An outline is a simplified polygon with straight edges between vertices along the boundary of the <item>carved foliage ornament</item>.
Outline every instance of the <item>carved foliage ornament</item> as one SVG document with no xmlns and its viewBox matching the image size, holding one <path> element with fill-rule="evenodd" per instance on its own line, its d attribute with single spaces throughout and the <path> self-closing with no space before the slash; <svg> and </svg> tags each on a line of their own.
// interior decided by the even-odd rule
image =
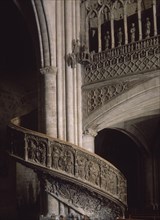
<svg viewBox="0 0 160 220">
<path fill-rule="evenodd" d="M 87 115 L 94 111 L 95 110 L 99 107 L 104 105 L 108 101 L 114 97 L 122 93 L 126 90 L 128 89 L 128 82 L 126 81 L 127 82 L 123 81 L 125 82 L 116 83 L 102 87 L 92 89 L 88 90 L 90 89 L 83 90 L 83 101 L 87 106 Z"/>
<path fill-rule="evenodd" d="M 31 160 L 29 161 L 34 162 L 42 165 L 44 166 L 48 165 L 46 164 L 47 152 L 47 142 L 44 140 L 35 136 L 30 135 L 32 136 L 27 136 L 26 140 L 28 155 L 28 160 Z"/>
<path fill-rule="evenodd" d="M 51 167 L 54 169 L 64 171 L 62 172 L 67 172 L 69 174 L 74 175 L 74 166 L 75 156 L 73 150 L 68 145 L 67 149 L 66 146 L 61 144 L 57 142 L 51 142 L 50 146 L 51 148 L 51 159 L 52 163 Z"/>
<path fill-rule="evenodd" d="M 111 196 L 118 198 L 119 195 L 122 195 L 121 190 L 124 192 L 126 189 L 126 185 L 124 177 L 117 171 L 115 167 L 110 168 L 110 165 L 106 162 L 107 171 L 106 169 L 107 175 L 106 180 L 102 174 L 103 167 L 102 161 L 98 158 L 84 152 L 79 149 L 76 149 L 64 143 L 60 143 L 56 141 L 49 141 L 44 138 L 38 137 L 34 135 L 28 134 L 30 135 L 26 135 L 26 147 L 28 156 L 27 157 L 29 162 L 35 163 L 39 165 L 48 167 L 60 173 L 66 174 L 71 177 L 77 178 L 83 182 L 87 182 L 93 186 L 108 192 Z M 119 188 L 120 185 L 119 180 L 124 180 L 124 189 Z M 123 200 L 126 196 L 126 191 L 124 197 L 119 198 L 125 205 L 127 200 Z M 114 188 L 109 188 L 109 183 Z M 108 184 L 104 186 L 105 180 Z M 103 186 L 102 184 L 102 176 L 103 178 Z M 118 177 L 120 174 L 121 178 Z"/>
<path fill-rule="evenodd" d="M 45 188 L 46 191 L 55 197 L 59 200 L 65 202 L 70 207 L 74 207 L 75 210 L 92 218 L 92 217 L 100 219 L 108 219 L 106 218 L 112 219 L 116 219 L 116 217 L 121 215 L 121 207 L 112 202 L 112 201 L 105 198 L 97 194 L 87 190 L 87 189 L 81 186 L 81 187 L 77 185 L 69 183 L 69 182 L 58 179 L 56 179 L 50 176 L 44 175 L 42 177 Z"/>
</svg>

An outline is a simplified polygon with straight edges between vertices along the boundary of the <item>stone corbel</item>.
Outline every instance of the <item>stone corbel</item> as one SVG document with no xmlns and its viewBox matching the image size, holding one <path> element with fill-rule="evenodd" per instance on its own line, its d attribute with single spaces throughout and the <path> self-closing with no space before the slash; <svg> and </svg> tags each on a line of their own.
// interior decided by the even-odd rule
<svg viewBox="0 0 160 220">
<path fill-rule="evenodd" d="M 97 136 L 97 131 L 91 128 L 86 129 L 83 133 L 85 135 L 89 135 L 93 137 Z"/>
<path fill-rule="evenodd" d="M 70 66 L 71 68 L 75 68 L 77 63 L 83 64 L 86 63 L 90 63 L 92 59 L 93 54 L 92 53 L 88 53 L 87 50 L 86 46 L 84 45 L 81 46 L 80 43 L 81 42 L 77 39 L 73 39 L 72 42 L 72 53 L 68 53 L 66 56 L 66 61 L 69 67 Z"/>
<path fill-rule="evenodd" d="M 43 75 L 50 74 L 56 75 L 57 73 L 57 67 L 53 66 L 48 66 L 44 67 L 40 69 L 40 73 Z"/>
</svg>

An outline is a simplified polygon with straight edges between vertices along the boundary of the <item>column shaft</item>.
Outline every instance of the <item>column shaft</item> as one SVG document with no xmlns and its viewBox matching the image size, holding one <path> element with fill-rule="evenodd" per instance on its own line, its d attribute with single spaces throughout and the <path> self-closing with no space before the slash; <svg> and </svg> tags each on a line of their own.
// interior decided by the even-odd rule
<svg viewBox="0 0 160 220">
<path fill-rule="evenodd" d="M 58 138 L 63 140 L 64 138 L 64 128 L 63 111 L 63 107 L 64 109 L 63 102 L 63 80 L 62 65 L 63 67 L 62 59 L 63 61 L 62 54 L 62 44 L 63 38 L 62 40 L 63 35 L 62 30 L 62 16 L 61 11 L 62 5 L 62 1 L 56 1 L 56 16 L 57 20 L 56 25 L 56 33 L 57 53 L 57 66 L 58 70 L 57 77 L 57 136 Z"/>
<path fill-rule="evenodd" d="M 85 33 L 86 37 L 86 41 L 85 44 L 87 52 L 89 52 L 90 48 L 89 39 L 89 17 L 87 14 L 86 23 L 86 35 Z"/>
<path fill-rule="evenodd" d="M 139 36 L 139 40 L 142 40 L 142 27 L 141 14 L 141 0 L 138 0 L 137 2 L 138 6 L 137 4 L 138 10 L 138 24 Z"/>
<path fill-rule="evenodd" d="M 73 72 L 70 66 L 67 65 L 67 62 L 66 64 L 66 106 L 66 117 L 67 115 L 66 122 L 66 131 L 67 141 L 74 143 L 74 115 L 73 96 Z M 65 41 L 66 55 L 72 52 L 72 12 L 72 0 L 68 0 L 64 2 L 65 10 Z"/>
<path fill-rule="evenodd" d="M 127 10 L 126 9 L 127 5 L 125 3 L 124 10 L 124 30 L 125 40 L 125 44 L 128 44 L 128 31 L 127 18 Z"/>
<path fill-rule="evenodd" d="M 156 0 L 153 0 L 153 15 L 154 29 L 154 36 L 158 35 L 157 34 L 157 18 L 156 5 Z"/>
<path fill-rule="evenodd" d="M 47 201 L 48 205 L 47 208 L 48 206 L 48 211 L 47 215 L 50 216 L 53 214 L 58 215 L 59 215 L 59 203 L 57 199 L 56 199 L 48 193 L 47 194 Z"/>
<path fill-rule="evenodd" d="M 101 33 L 101 18 L 100 13 L 97 19 L 98 19 L 98 52 L 101 52 L 102 50 L 102 46 Z"/>
<path fill-rule="evenodd" d="M 79 64 L 77 64 L 76 73 L 77 73 L 76 77 L 77 75 L 77 137 L 78 135 L 77 140 L 78 138 L 77 143 L 80 146 L 82 146 L 82 102 L 81 104 L 82 100 L 82 92 L 81 88 L 82 84 L 81 75 L 81 65 Z M 76 0 L 75 3 L 76 1 L 76 38 L 80 40 L 80 0 Z"/>
<path fill-rule="evenodd" d="M 114 48 L 115 47 L 115 43 L 114 30 L 114 18 L 112 14 L 111 16 L 111 48 Z"/>
<path fill-rule="evenodd" d="M 87 150 L 94 153 L 95 151 L 95 142 L 94 144 L 95 137 L 97 134 L 97 132 L 93 131 L 95 130 L 89 129 L 84 133 L 83 138 L 83 147 Z"/>
<path fill-rule="evenodd" d="M 57 120 L 56 101 L 56 75 L 57 69 L 54 67 L 47 67 L 40 69 L 42 82 L 42 89 L 41 93 L 42 97 L 41 102 L 42 100 L 42 106 L 43 110 L 41 111 L 42 125 L 42 132 L 46 133 L 48 135 L 56 138 L 57 136 Z"/>
<path fill-rule="evenodd" d="M 73 114 L 74 120 L 74 144 L 77 144 L 77 82 L 76 80 L 77 74 L 76 70 L 77 66 L 76 64 L 76 68 L 73 69 L 73 92 L 74 90 L 73 94 L 74 98 L 73 96 L 74 101 L 73 99 L 74 109 L 74 116 Z M 73 26 L 72 31 L 72 39 L 77 40 L 76 35 L 76 15 L 75 4 L 75 0 L 73 0 L 72 3 L 72 28 Z"/>
</svg>

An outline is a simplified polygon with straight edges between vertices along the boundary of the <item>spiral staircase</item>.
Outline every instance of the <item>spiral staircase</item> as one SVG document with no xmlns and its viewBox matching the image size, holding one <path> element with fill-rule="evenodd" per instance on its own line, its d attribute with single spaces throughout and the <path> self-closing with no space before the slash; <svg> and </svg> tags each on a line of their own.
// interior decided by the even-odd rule
<svg viewBox="0 0 160 220">
<path fill-rule="evenodd" d="M 10 156 L 17 162 L 34 171 L 39 179 L 41 192 L 48 198 L 48 201 L 56 201 L 59 219 L 61 215 L 74 219 L 102 219 L 112 220 L 124 217 L 127 204 L 127 183 L 125 178 L 121 172 L 110 163 L 97 155 L 68 142 L 53 138 L 41 133 L 25 128 L 21 122 L 21 118 L 14 118 L 8 126 L 8 151 Z M 83 75 L 83 82 L 82 95 L 87 94 L 83 104 L 86 108 L 84 115 L 84 124 L 89 126 L 93 115 L 102 107 L 107 103 L 128 90 L 139 84 L 159 76 L 159 72 L 155 72 L 160 69 L 159 56 L 160 35 L 154 37 L 96 54 L 82 54 L 80 62 L 86 66 Z M 42 210 L 39 218 L 41 220 L 54 218 L 53 213 L 48 212 L 46 217 Z M 102 80 L 106 80 L 106 84 L 102 86 L 101 83 L 95 90 L 95 85 L 101 82 Z M 138 73 L 142 77 L 137 77 Z M 120 80 L 117 84 L 118 76 Z M 45 198 L 42 195 L 42 200 Z"/>
<path fill-rule="evenodd" d="M 59 203 L 59 215 L 71 215 L 70 218 L 73 218 L 73 214 L 79 219 L 85 216 L 91 219 L 115 219 L 118 217 L 123 216 L 127 205 L 126 184 L 126 180 L 122 173 L 118 169 L 108 162 L 100 157 L 81 148 L 70 143 L 49 137 L 41 133 L 21 127 L 20 122 L 20 118 L 14 118 L 8 126 L 8 150 L 11 157 L 19 163 L 33 170 L 37 175 L 41 184 L 41 190 L 45 192 L 50 198 L 54 198 Z M 40 216 L 40 219 L 49 219 L 53 213 L 49 213 L 48 217 Z M 61 208 L 63 206 L 65 212 L 61 213 Z"/>
</svg>

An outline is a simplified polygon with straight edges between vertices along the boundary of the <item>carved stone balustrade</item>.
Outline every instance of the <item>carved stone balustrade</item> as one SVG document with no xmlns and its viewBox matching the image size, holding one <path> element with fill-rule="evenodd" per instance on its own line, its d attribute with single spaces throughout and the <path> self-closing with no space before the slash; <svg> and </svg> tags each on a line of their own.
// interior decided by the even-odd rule
<svg viewBox="0 0 160 220">
<path fill-rule="evenodd" d="M 74 181 L 78 182 L 82 185 L 91 186 L 93 189 L 101 191 L 101 193 L 107 195 L 108 198 L 112 199 L 118 203 L 124 208 L 127 204 L 127 198 L 126 191 L 127 189 L 126 180 L 122 173 L 115 167 L 111 164 L 105 160 L 98 156 L 69 143 L 60 141 L 60 140 L 51 138 L 47 136 L 18 126 L 14 124 L 17 120 L 12 120 L 12 122 L 9 126 L 9 139 L 9 147 L 10 155 L 19 159 L 25 161 L 29 164 L 32 164 L 45 169 L 45 170 L 52 171 L 59 174 L 68 177 Z"/>
<path fill-rule="evenodd" d="M 110 79 L 139 74 L 144 72 L 149 71 L 160 69 L 160 36 L 156 36 L 150 38 L 139 41 L 111 49 L 99 53 L 91 54 L 93 53 L 82 55 L 83 58 L 81 62 L 89 62 L 84 66 L 83 79 L 83 85 L 86 85 L 97 82 Z"/>
<path fill-rule="evenodd" d="M 118 96 L 132 88 L 138 84 L 146 80 L 159 74 L 160 64 L 160 35 L 153 37 L 149 38 L 129 44 L 125 45 L 102 52 L 101 53 L 91 54 L 89 60 L 88 58 L 88 63 L 85 63 L 82 75 L 83 81 L 82 91 L 83 109 L 83 118 L 87 119 L 86 118 L 95 111 L 103 106 L 114 98 Z"/>
</svg>

